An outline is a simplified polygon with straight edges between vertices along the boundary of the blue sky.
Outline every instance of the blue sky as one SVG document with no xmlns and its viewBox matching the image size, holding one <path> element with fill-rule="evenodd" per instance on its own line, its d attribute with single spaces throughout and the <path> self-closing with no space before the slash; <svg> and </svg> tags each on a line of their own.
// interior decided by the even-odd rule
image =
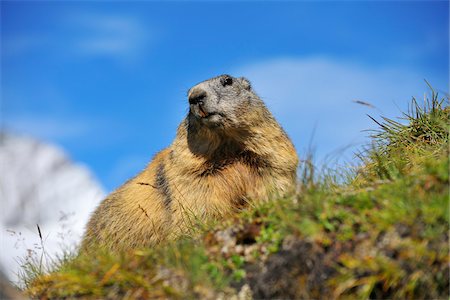
<svg viewBox="0 0 450 300">
<path fill-rule="evenodd" d="M 194 84 L 222 73 L 247 77 L 294 141 L 300 155 L 304 154 L 312 139 L 319 162 L 338 158 L 342 162 L 351 161 L 355 150 L 367 141 L 364 130 L 376 128 L 366 115 L 396 117 L 405 109 L 412 96 L 422 99 L 427 90 L 425 78 L 440 92 L 448 93 L 449 43 L 449 5 L 447 1 L 353 2 L 121 2 L 79 1 L 53 2 L 1 1 L 1 73 L 2 126 L 7 130 L 34 136 L 59 145 L 75 160 L 89 166 L 106 190 L 110 191 L 141 170 L 155 153 L 169 145 L 174 137 L 176 128 L 187 112 L 186 90 Z M 355 104 L 355 100 L 370 102 L 376 109 Z"/>
</svg>

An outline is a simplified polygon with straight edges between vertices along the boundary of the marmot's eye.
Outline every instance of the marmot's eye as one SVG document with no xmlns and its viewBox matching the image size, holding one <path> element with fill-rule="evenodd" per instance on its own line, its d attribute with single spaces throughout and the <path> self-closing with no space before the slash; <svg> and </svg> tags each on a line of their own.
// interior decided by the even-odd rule
<svg viewBox="0 0 450 300">
<path fill-rule="evenodd" d="M 221 78 L 221 83 L 224 87 L 228 85 L 232 85 L 233 81 L 232 77 L 228 76 L 225 76 Z"/>
</svg>

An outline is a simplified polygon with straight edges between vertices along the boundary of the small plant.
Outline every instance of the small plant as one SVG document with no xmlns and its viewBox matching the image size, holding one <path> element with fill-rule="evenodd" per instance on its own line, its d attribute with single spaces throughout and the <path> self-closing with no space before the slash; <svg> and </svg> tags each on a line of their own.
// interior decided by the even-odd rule
<svg viewBox="0 0 450 300">
<path fill-rule="evenodd" d="M 436 155 L 440 152 L 448 150 L 449 128 L 449 113 L 450 109 L 448 106 L 449 100 L 448 96 L 440 98 L 438 93 L 430 86 L 431 94 L 431 98 L 425 97 L 422 107 L 413 97 L 407 113 L 403 113 L 402 119 L 407 122 L 404 124 L 388 118 L 382 117 L 383 121 L 379 122 L 373 117 L 369 116 L 380 128 L 371 135 L 372 139 L 372 146 L 358 155 L 364 165 L 360 170 L 360 174 L 367 179 L 391 179 L 399 177 L 414 168 L 414 163 L 418 163 L 430 156 Z"/>
</svg>

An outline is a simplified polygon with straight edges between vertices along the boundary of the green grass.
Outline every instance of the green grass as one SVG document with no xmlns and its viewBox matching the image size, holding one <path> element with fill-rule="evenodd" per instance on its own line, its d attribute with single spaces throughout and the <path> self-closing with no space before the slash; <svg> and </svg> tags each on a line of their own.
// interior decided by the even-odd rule
<svg viewBox="0 0 450 300">
<path fill-rule="evenodd" d="M 204 224 L 195 234 L 195 238 L 185 238 L 148 249 L 114 255 L 110 253 L 100 252 L 86 256 L 76 256 L 58 263 L 52 272 L 40 272 L 31 263 L 26 269 L 25 292 L 33 298 L 63 298 L 67 297 L 106 298 L 227 298 L 237 295 L 242 298 L 379 298 L 449 298 L 449 155 L 449 117 L 448 98 L 441 99 L 433 90 L 430 99 L 420 106 L 414 98 L 410 109 L 403 117 L 404 124 L 385 118 L 381 121 L 375 120 L 379 127 L 372 135 L 373 143 L 359 154 L 361 165 L 357 170 L 340 170 L 336 173 L 316 174 L 310 160 L 303 163 L 300 172 L 299 192 L 291 197 L 276 200 L 249 208 L 233 218 L 217 224 Z"/>
</svg>

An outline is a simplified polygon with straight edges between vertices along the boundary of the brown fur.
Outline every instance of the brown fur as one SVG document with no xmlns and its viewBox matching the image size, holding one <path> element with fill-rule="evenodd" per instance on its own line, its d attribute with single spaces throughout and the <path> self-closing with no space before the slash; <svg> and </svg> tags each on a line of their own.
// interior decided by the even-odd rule
<svg viewBox="0 0 450 300">
<path fill-rule="evenodd" d="M 190 119 L 194 117 L 191 112 L 178 128 L 176 137 L 171 146 L 158 153 L 145 170 L 122 186 L 106 198 L 93 214 L 88 224 L 82 245 L 82 249 L 90 249 L 99 245 L 112 250 L 120 250 L 150 246 L 168 238 L 174 238 L 191 226 L 192 220 L 205 220 L 209 218 L 222 218 L 245 206 L 250 201 L 264 201 L 275 195 L 282 196 L 292 191 L 295 185 L 298 160 L 296 152 L 290 140 L 259 98 L 252 92 L 240 93 L 239 89 L 246 88 L 243 84 L 236 87 L 238 95 L 254 98 L 255 104 L 246 104 L 245 111 L 240 107 L 237 119 L 238 126 L 227 127 L 212 129 Z M 214 78 L 201 84 L 213 84 Z"/>
</svg>

